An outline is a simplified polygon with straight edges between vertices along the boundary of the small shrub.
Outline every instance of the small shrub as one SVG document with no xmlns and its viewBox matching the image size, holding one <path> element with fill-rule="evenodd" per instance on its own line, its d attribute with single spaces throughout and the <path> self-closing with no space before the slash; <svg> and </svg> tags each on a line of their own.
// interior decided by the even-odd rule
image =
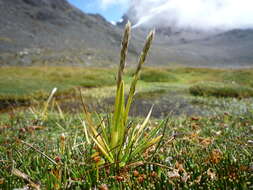
<svg viewBox="0 0 253 190">
<path fill-rule="evenodd" d="M 189 88 L 191 94 L 197 96 L 207 96 L 224 97 L 228 97 L 245 98 L 253 96 L 253 88 L 247 87 L 248 86 L 243 86 L 236 84 L 229 84 L 213 82 L 204 82 L 193 85 Z"/>
</svg>

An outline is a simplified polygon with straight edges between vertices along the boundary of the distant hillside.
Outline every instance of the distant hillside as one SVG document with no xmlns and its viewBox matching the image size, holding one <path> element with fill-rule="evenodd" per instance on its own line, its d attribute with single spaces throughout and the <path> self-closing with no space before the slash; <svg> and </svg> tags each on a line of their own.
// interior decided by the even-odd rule
<svg viewBox="0 0 253 190">
<path fill-rule="evenodd" d="M 1 51 L 12 51 L 19 50 L 26 47 L 45 47 L 59 49 L 63 49 L 66 47 L 76 47 L 85 44 L 95 46 L 98 42 L 103 47 L 105 47 L 105 43 L 109 43 L 108 45 L 115 43 L 119 40 L 120 36 L 110 24 L 106 22 L 103 18 L 97 15 L 88 15 L 73 7 L 66 0 L 0 0 L 0 29 L 1 27 L 0 34 L 2 39 L 5 38 L 10 40 L 2 40 L 0 48 Z"/>
<path fill-rule="evenodd" d="M 53 59 L 57 60 L 62 59 L 67 59 L 66 63 L 73 61 L 77 61 L 77 57 L 79 58 L 78 62 L 92 62 L 92 59 L 97 59 L 98 62 L 115 60 L 118 48 L 120 46 L 121 34 L 120 30 L 112 25 L 99 15 L 94 15 L 86 14 L 71 5 L 65 0 L 0 0 L 0 54 L 1 52 L 0 64 L 4 64 L 10 60 L 10 54 L 18 52 L 28 60 L 23 60 L 25 64 L 29 64 L 34 61 L 33 58 L 39 55 L 44 59 L 49 61 Z M 26 54 L 36 54 L 36 56 L 30 57 Z M 11 63 L 15 64 L 14 57 L 11 62 Z"/>
<path fill-rule="evenodd" d="M 135 24 L 134 12 L 129 11 L 124 17 L 123 22 L 115 26 L 108 22 L 101 15 L 93 15 L 84 13 L 70 4 L 65 0 L 0 0 L 0 65 L 27 65 L 42 64 L 46 65 L 61 64 L 74 65 L 97 66 L 110 66 L 117 63 L 122 32 L 122 29 L 128 18 Z M 172 27 L 156 27 L 156 36 L 149 60 L 149 64 L 158 65 L 177 65 L 217 67 L 240 67 L 253 65 L 253 30 L 236 30 L 225 32 L 213 32 L 211 33 L 179 29 Z M 128 62 L 136 62 L 138 53 L 141 51 L 144 39 L 150 28 L 141 28 L 133 29 L 132 39 L 130 45 Z"/>
<path fill-rule="evenodd" d="M 161 48 L 155 55 L 161 54 L 160 56 L 168 57 L 169 62 L 173 63 L 174 62 L 192 66 L 223 67 L 244 67 L 253 66 L 253 30 L 249 29 L 247 30 L 234 30 L 226 32 L 219 32 L 218 34 L 212 33 L 205 33 L 190 31 L 184 31 L 173 33 L 169 35 L 160 34 L 157 38 L 156 45 L 157 49 Z M 167 62 L 161 61 L 167 64 L 168 60 Z"/>
</svg>

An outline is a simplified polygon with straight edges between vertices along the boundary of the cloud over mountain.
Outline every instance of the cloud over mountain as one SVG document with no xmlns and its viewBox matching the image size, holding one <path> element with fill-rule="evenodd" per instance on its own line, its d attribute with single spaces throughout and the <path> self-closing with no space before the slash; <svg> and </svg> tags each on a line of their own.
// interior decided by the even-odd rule
<svg viewBox="0 0 253 190">
<path fill-rule="evenodd" d="M 173 25 L 177 27 L 184 28 L 189 28 L 202 30 L 217 29 L 223 29 L 228 30 L 238 28 L 242 29 L 247 28 L 253 28 L 253 1 L 251 0 L 184 0 L 130 0 L 131 9 L 134 9 L 135 15 L 134 15 L 137 21 L 137 26 L 142 25 L 152 25 L 156 24 L 165 26 L 169 26 Z"/>
</svg>

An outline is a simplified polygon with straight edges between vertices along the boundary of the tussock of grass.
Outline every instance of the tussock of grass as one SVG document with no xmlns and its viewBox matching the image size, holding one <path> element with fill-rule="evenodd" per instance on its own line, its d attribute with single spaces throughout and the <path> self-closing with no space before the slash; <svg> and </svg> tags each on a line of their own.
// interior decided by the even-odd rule
<svg viewBox="0 0 253 190">
<path fill-rule="evenodd" d="M 152 107 L 147 116 L 141 124 L 133 124 L 129 119 L 129 114 L 138 81 L 142 67 L 146 59 L 154 37 L 154 31 L 151 31 L 146 40 L 143 50 L 140 55 L 138 64 L 130 86 L 128 97 L 125 104 L 125 83 L 123 79 L 123 75 L 130 36 L 131 26 L 129 21 L 125 28 L 124 35 L 122 42 L 121 56 L 117 80 L 117 87 L 113 113 L 107 116 L 108 120 L 98 118 L 101 128 L 94 122 L 86 106 L 83 97 L 82 101 L 84 109 L 85 118 L 82 122 L 86 132 L 86 139 L 88 143 L 90 138 L 98 148 L 99 152 L 96 153 L 97 166 L 103 165 L 109 163 L 116 174 L 120 174 L 122 169 L 132 167 L 129 165 L 135 164 L 138 162 L 145 162 L 148 160 L 141 158 L 148 149 L 153 146 L 159 151 L 159 145 L 163 136 L 162 131 L 164 131 L 162 127 L 166 127 L 167 121 L 163 122 L 158 126 L 150 128 L 148 124 L 152 111 Z"/>
<path fill-rule="evenodd" d="M 233 83 L 227 84 L 223 83 L 211 82 L 203 82 L 194 85 L 189 88 L 191 94 L 197 96 L 207 96 L 224 97 L 228 97 L 245 98 L 252 97 L 253 95 L 253 88 L 236 84 L 231 84 Z"/>
<path fill-rule="evenodd" d="M 166 70 L 159 69 L 157 68 L 153 69 L 149 68 L 145 68 L 147 69 L 144 69 L 140 78 L 142 81 L 149 82 L 177 82 L 178 78 Z"/>
</svg>

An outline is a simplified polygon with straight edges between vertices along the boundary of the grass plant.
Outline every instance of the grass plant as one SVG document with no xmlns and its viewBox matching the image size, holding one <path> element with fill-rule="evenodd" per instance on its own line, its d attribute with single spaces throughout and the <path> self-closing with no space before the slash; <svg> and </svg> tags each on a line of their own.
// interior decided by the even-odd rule
<svg viewBox="0 0 253 190">
<path fill-rule="evenodd" d="M 129 22 L 126 26 L 122 43 L 121 58 L 118 72 L 116 96 L 114 107 L 114 112 L 106 123 L 103 119 L 99 119 L 99 128 L 93 121 L 85 106 L 84 109 L 86 119 L 83 123 L 85 128 L 87 128 L 87 133 L 89 136 L 93 141 L 98 147 L 105 160 L 115 166 L 118 173 L 122 167 L 141 161 L 142 155 L 147 149 L 160 141 L 162 137 L 161 131 L 162 125 L 151 129 L 147 133 L 147 125 L 152 112 L 152 108 L 142 124 L 138 124 L 136 125 L 128 121 L 128 117 L 135 92 L 137 82 L 140 76 L 140 72 L 143 64 L 144 64 L 154 36 L 154 32 L 152 32 L 148 35 L 147 40 L 139 59 L 139 62 L 132 81 L 126 104 L 125 105 L 124 81 L 121 79 L 124 71 L 128 45 L 130 37 L 130 33 L 131 27 Z"/>
</svg>

